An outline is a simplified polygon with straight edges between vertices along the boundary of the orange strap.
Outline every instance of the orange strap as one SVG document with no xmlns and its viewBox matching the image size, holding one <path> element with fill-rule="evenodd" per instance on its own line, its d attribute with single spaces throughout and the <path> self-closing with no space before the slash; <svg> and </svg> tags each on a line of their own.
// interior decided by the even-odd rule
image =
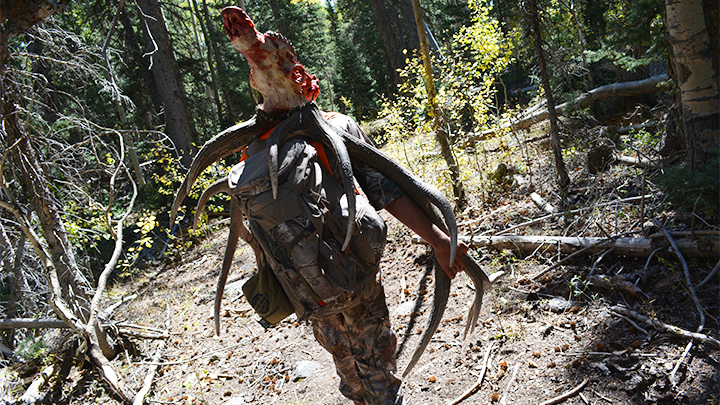
<svg viewBox="0 0 720 405">
<path fill-rule="evenodd" d="M 329 161 L 325 153 L 323 145 L 316 141 L 312 141 L 311 144 L 316 150 L 319 158 L 326 168 L 333 174 L 332 168 L 331 170 L 330 166 Z M 258 138 L 262 140 L 267 140 L 272 132 L 276 128 L 273 127 Z M 334 112 L 326 112 L 324 116 L 327 120 L 338 114 Z M 240 159 L 241 162 L 247 159 L 248 157 L 245 151 L 243 151 L 243 154 Z"/>
</svg>

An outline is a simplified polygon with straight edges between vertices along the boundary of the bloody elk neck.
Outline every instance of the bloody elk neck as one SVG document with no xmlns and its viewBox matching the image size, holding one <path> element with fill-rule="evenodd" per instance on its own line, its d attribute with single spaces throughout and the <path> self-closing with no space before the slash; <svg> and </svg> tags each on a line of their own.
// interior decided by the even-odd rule
<svg viewBox="0 0 720 405">
<path fill-rule="evenodd" d="M 269 31 L 263 34 L 256 29 L 254 24 L 243 10 L 237 7 L 232 6 L 223 9 L 224 28 L 234 48 L 239 52 L 244 55 L 251 68 L 250 85 L 264 96 L 262 110 L 270 114 L 277 114 L 287 111 L 316 99 L 319 93 L 318 78 L 314 75 L 309 75 L 298 61 L 294 47 L 286 38 L 279 34 Z"/>
</svg>

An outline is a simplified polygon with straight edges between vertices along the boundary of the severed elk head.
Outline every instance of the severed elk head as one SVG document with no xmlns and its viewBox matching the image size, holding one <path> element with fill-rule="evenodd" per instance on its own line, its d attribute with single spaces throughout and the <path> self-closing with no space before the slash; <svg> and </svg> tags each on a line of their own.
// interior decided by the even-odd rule
<svg viewBox="0 0 720 405">
<path fill-rule="evenodd" d="M 223 8 L 224 28 L 234 48 L 239 52 L 244 55 L 251 68 L 250 85 L 261 93 L 264 99 L 262 109 L 269 114 L 273 114 L 289 110 L 315 100 L 319 93 L 318 78 L 314 75 L 309 75 L 298 61 L 295 50 L 291 42 L 279 33 L 269 31 L 263 34 L 256 30 L 254 24 L 243 10 L 237 7 L 232 6 Z"/>
</svg>

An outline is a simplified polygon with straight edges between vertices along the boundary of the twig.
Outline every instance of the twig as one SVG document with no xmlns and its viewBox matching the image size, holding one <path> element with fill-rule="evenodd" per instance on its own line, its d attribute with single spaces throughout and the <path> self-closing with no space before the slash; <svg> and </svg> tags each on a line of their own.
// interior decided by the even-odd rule
<svg viewBox="0 0 720 405">
<path fill-rule="evenodd" d="M 696 286 L 696 288 L 700 288 L 701 287 L 711 280 L 714 275 L 720 270 L 720 261 L 719 261 L 709 275 L 702 281 Z"/>
<path fill-rule="evenodd" d="M 566 400 L 573 396 L 582 390 L 589 381 L 589 379 L 585 378 L 582 383 L 581 383 L 576 387 L 554 398 L 542 402 L 538 405 L 552 405 L 557 404 Z"/>
<path fill-rule="evenodd" d="M 620 237 L 624 235 L 618 235 L 613 237 L 606 239 L 596 244 L 592 244 L 572 253 L 569 255 L 543 270 L 537 273 L 529 278 L 531 280 L 535 280 L 548 272 L 553 269 L 567 262 L 573 258 L 582 254 L 591 249 L 594 249 L 609 243 Z M 558 253 L 561 251 L 558 249 Z"/>
<path fill-rule="evenodd" d="M 147 339 L 166 339 L 170 336 L 167 334 L 150 333 L 134 331 L 129 329 L 118 329 L 117 332 L 119 335 L 138 338 Z"/>
<path fill-rule="evenodd" d="M 673 369 L 670 375 L 670 381 L 673 387 L 676 387 L 677 383 L 676 376 L 677 372 L 687 356 L 693 345 L 693 341 L 689 341 L 683 353 Z"/>
<path fill-rule="evenodd" d="M 145 326 L 141 325 L 126 323 L 118 323 L 114 326 L 121 327 L 139 329 L 157 333 L 167 337 L 171 334 L 168 330 L 150 327 Z"/>
<path fill-rule="evenodd" d="M 99 318 L 109 318 L 116 309 L 123 304 L 132 300 L 138 297 L 137 293 L 127 296 L 123 296 L 119 301 L 103 310 L 99 314 Z"/>
<path fill-rule="evenodd" d="M 615 401 L 609 398 L 604 396 L 598 392 L 594 390 L 593 389 L 593 393 L 594 393 L 600 398 L 610 403 L 615 403 Z"/>
<path fill-rule="evenodd" d="M 567 356 L 577 356 L 581 357 L 592 356 L 616 356 L 618 353 L 610 352 L 600 352 L 588 351 L 586 352 L 563 352 L 562 355 Z M 629 356 L 646 357 L 657 357 L 658 355 L 654 353 L 633 353 Z"/>
<path fill-rule="evenodd" d="M 644 267 L 644 269 L 647 269 L 648 266 L 655 253 L 663 249 L 663 247 L 661 247 L 654 250 L 651 253 L 648 258 Z"/>
<path fill-rule="evenodd" d="M 611 247 L 603 252 L 593 264 L 593 265 L 590 272 L 589 271 L 589 275 L 593 275 L 594 272 L 596 267 L 603 258 L 608 254 L 614 250 L 614 247 Z"/>
<path fill-rule="evenodd" d="M 653 219 L 656 225 L 662 230 L 673 249 L 673 250 L 682 264 L 688 289 L 699 313 L 700 319 L 700 325 L 697 330 L 697 332 L 701 332 L 705 324 L 705 319 L 704 310 L 696 293 L 691 281 L 688 265 L 674 240 L 662 224 L 657 219 Z"/>
<path fill-rule="evenodd" d="M 452 401 L 447 404 L 449 405 L 456 405 L 458 404 L 470 396 L 473 392 L 481 387 L 485 374 L 487 370 L 491 351 L 494 347 L 494 343 L 492 341 L 485 354 L 483 363 L 483 367 L 477 380 L 475 384 L 467 390 L 461 395 Z"/>
<path fill-rule="evenodd" d="M 142 405 L 145 397 L 151 388 L 155 373 L 158 367 L 158 364 L 149 365 L 149 369 L 144 381 L 143 387 L 139 390 L 134 399 L 133 405 Z M 164 351 L 165 341 L 160 343 L 160 344 L 157 350 L 152 359 L 153 363 L 157 363 L 162 355 L 163 349 Z"/>
<path fill-rule="evenodd" d="M 512 231 L 516 229 L 535 224 L 544 220 L 568 214 L 574 214 L 604 206 L 605 206 L 617 203 L 615 201 L 608 202 L 599 204 L 595 204 L 591 206 L 577 209 L 566 212 L 561 212 L 544 216 L 539 218 L 524 222 L 520 224 L 512 226 L 496 233 L 493 235 L 501 235 Z M 644 196 L 639 196 L 618 200 L 616 201 L 621 203 L 630 202 L 642 199 L 643 197 L 648 198 L 656 197 L 653 195 L 646 195 Z"/>
<path fill-rule="evenodd" d="M 506 405 L 507 401 L 508 394 L 516 378 L 516 376 L 521 364 L 518 362 L 515 366 L 513 370 L 513 373 L 505 389 L 504 395 L 503 396 L 500 402 L 500 405 Z"/>
<path fill-rule="evenodd" d="M 610 309 L 616 313 L 622 314 L 641 322 L 656 329 L 665 331 L 682 337 L 698 340 L 704 343 L 708 343 L 720 349 L 720 341 L 712 337 L 699 333 L 687 331 L 676 326 L 667 324 L 658 320 L 651 319 L 627 308 L 620 306 L 615 306 Z"/>
<path fill-rule="evenodd" d="M 140 6 L 136 0 L 135 4 L 139 11 L 140 15 L 141 15 L 149 38 L 153 45 L 153 50 L 142 55 L 143 59 L 146 56 L 150 56 L 150 61 L 149 65 L 148 70 L 151 70 L 153 66 L 153 56 L 158 50 L 158 46 L 154 38 L 151 30 L 147 21 L 149 19 L 156 21 L 158 20 L 155 17 L 145 14 Z"/>
<path fill-rule="evenodd" d="M 674 237 L 701 236 L 720 236 L 720 231 L 716 230 L 697 230 L 693 231 L 668 231 L 669 234 Z M 648 238 L 654 238 L 664 236 L 664 233 L 660 232 L 654 233 L 649 235 Z"/>
<path fill-rule="evenodd" d="M 649 335 L 649 332 L 635 323 L 633 320 L 626 316 L 618 313 L 616 313 L 617 316 L 625 320 L 638 330 L 642 332 L 646 335 Z"/>
</svg>

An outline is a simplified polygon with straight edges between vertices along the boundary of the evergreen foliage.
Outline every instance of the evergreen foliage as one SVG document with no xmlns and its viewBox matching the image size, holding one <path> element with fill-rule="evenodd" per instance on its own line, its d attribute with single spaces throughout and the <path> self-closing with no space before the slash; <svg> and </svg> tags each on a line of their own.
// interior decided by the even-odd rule
<svg viewBox="0 0 720 405">
<path fill-rule="evenodd" d="M 717 218 L 720 213 L 720 159 L 716 159 L 703 170 L 693 170 L 684 165 L 667 169 L 658 179 L 658 183 L 665 189 L 671 202 L 679 209 L 688 212 L 702 213 L 709 217 Z"/>
</svg>

